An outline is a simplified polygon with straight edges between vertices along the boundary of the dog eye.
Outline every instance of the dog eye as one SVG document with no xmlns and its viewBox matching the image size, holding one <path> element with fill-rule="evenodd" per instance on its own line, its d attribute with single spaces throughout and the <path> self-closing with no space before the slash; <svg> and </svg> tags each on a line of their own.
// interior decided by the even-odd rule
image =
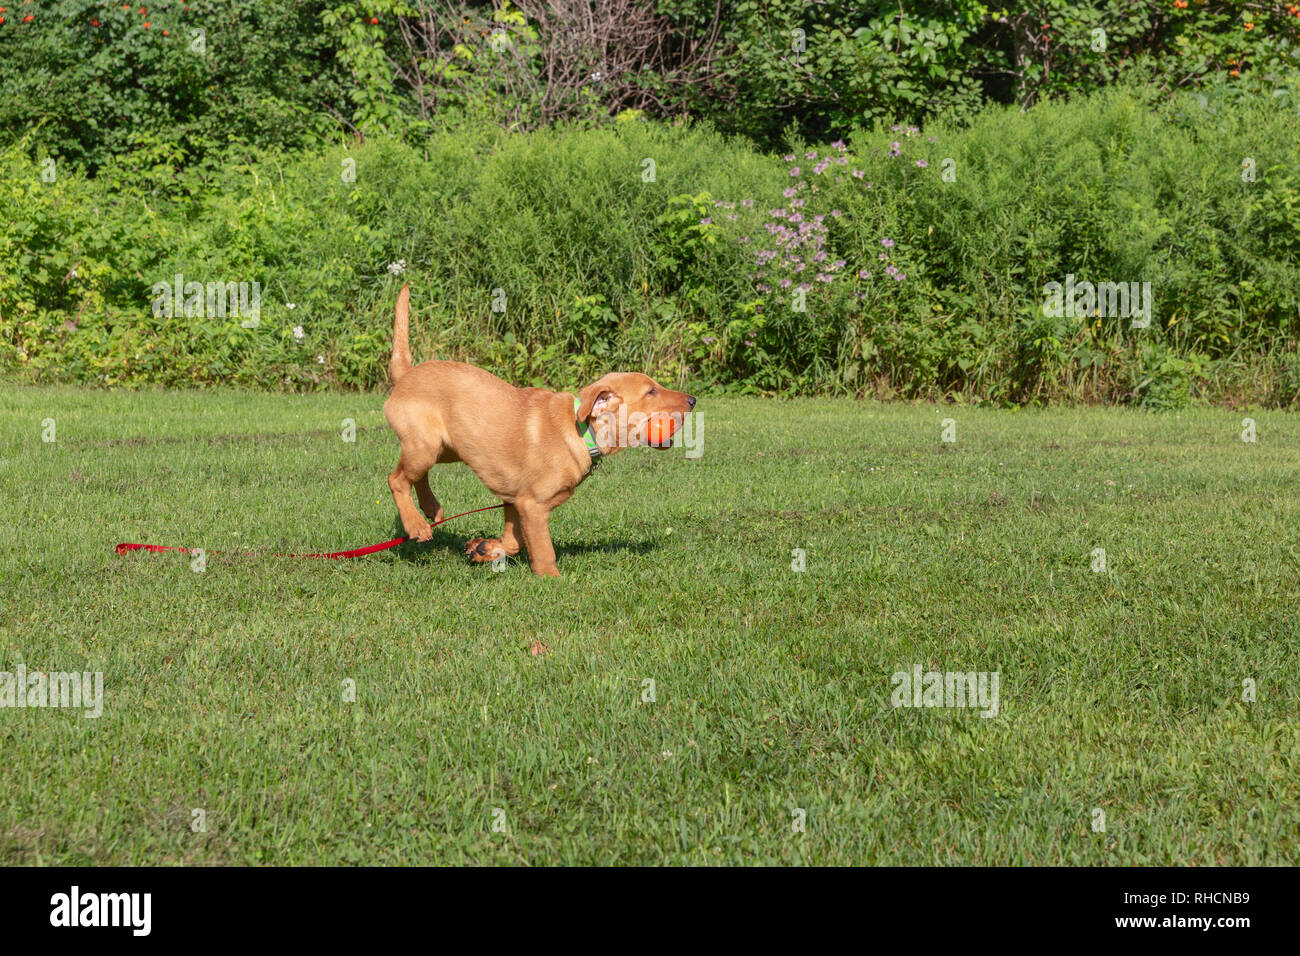
<svg viewBox="0 0 1300 956">
<path fill-rule="evenodd" d="M 657 388 L 652 387 L 647 391 L 646 395 L 647 397 L 658 394 Z"/>
</svg>

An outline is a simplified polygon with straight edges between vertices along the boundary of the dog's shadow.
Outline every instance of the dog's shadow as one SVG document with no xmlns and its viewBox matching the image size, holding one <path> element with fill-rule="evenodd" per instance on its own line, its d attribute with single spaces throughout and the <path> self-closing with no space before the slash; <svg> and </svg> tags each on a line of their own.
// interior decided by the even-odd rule
<svg viewBox="0 0 1300 956">
<path fill-rule="evenodd" d="M 466 543 L 479 536 L 458 535 L 435 527 L 432 539 L 427 542 L 406 541 L 396 548 L 397 559 L 416 564 L 429 564 L 439 552 L 449 552 L 471 563 L 465 555 Z M 637 541 L 615 538 L 590 543 L 555 546 L 557 559 L 565 556 L 592 553 L 644 555 L 657 549 L 658 545 L 651 541 L 643 540 Z M 396 537 L 406 534 L 399 517 L 395 517 L 393 525 Z M 512 560 L 526 562 L 526 550 Z"/>
</svg>

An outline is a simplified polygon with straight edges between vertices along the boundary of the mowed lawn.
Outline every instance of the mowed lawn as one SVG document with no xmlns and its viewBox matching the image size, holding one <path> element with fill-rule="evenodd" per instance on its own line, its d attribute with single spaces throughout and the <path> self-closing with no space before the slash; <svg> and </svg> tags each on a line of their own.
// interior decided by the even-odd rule
<svg viewBox="0 0 1300 956">
<path fill-rule="evenodd" d="M 182 555 L 114 555 L 118 541 L 317 552 L 375 543 L 397 534 L 386 478 L 398 455 L 377 395 L 266 396 L 231 392 L 108 392 L 0 386 L 0 580 L 0 670 L 103 671 L 106 701 L 99 720 L 70 710 L 0 709 L 0 863 L 401 864 L 907 863 L 1273 864 L 1300 863 L 1300 418 L 1257 411 L 1257 443 L 1241 441 L 1243 413 L 1209 409 L 1166 415 L 1111 409 L 1007 410 L 703 397 L 703 458 L 639 449 L 609 459 L 552 520 L 562 579 L 536 579 L 520 559 L 500 573 L 468 564 L 460 552 L 466 538 L 499 533 L 499 511 L 445 524 L 432 543 L 345 562 L 212 554 L 200 573 Z M 923 670 L 999 673 L 999 713 L 891 706 L 893 673 Z M 430 477 L 449 514 L 494 503 L 465 466 L 446 465 Z M 956 442 L 940 441 L 945 418 L 955 420 Z M 344 419 L 356 421 L 356 442 L 342 440 Z M 792 571 L 793 549 L 806 553 L 806 571 Z"/>
</svg>

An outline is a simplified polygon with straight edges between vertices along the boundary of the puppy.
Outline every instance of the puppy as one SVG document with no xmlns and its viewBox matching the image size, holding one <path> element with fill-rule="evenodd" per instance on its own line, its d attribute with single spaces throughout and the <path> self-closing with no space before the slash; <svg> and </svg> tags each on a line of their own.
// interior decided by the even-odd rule
<svg viewBox="0 0 1300 956">
<path fill-rule="evenodd" d="M 434 464 L 460 461 L 468 465 L 493 495 L 504 501 L 504 527 L 500 538 L 471 540 L 466 549 L 471 561 L 488 562 L 526 547 L 532 571 L 539 575 L 560 576 L 549 531 L 549 516 L 591 472 L 600 458 L 628 447 L 650 444 L 645 424 L 651 415 L 670 414 L 679 422 L 697 403 L 694 396 L 665 388 L 643 373 L 608 373 L 575 395 L 536 388 L 517 388 L 486 371 L 464 363 L 433 360 L 413 367 L 409 349 L 409 286 L 403 286 L 396 304 L 393 347 L 389 369 L 394 385 L 383 411 L 401 444 L 401 457 L 388 482 L 407 536 L 423 542 L 433 537 L 430 522 L 441 521 L 445 513 L 429 486 L 427 473 Z M 424 516 L 412 505 L 413 486 Z"/>
</svg>

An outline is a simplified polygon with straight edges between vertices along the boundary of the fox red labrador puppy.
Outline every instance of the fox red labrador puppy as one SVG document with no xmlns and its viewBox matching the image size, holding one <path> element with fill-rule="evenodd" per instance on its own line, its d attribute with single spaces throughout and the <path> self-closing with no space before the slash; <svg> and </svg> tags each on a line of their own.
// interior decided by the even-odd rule
<svg viewBox="0 0 1300 956">
<path fill-rule="evenodd" d="M 468 465 L 488 489 L 504 503 L 504 527 L 500 538 L 471 540 L 465 549 L 474 562 L 488 562 L 526 547 L 532 572 L 541 575 L 559 576 L 549 530 L 549 516 L 591 472 L 599 459 L 625 448 L 651 444 L 650 418 L 669 415 L 677 425 L 697 402 L 693 396 L 666 388 L 641 373 L 612 372 L 574 394 L 513 386 L 485 370 L 463 363 L 433 360 L 414 366 L 409 352 L 409 286 L 402 287 L 396 306 L 390 373 L 394 386 L 383 411 L 401 444 L 400 461 L 388 479 L 407 536 L 424 542 L 432 537 L 430 521 L 439 522 L 445 515 L 427 480 L 432 465 L 460 461 Z M 415 509 L 410 493 L 413 486 L 425 516 Z M 656 447 L 668 447 L 672 437 L 661 438 Z"/>
</svg>

